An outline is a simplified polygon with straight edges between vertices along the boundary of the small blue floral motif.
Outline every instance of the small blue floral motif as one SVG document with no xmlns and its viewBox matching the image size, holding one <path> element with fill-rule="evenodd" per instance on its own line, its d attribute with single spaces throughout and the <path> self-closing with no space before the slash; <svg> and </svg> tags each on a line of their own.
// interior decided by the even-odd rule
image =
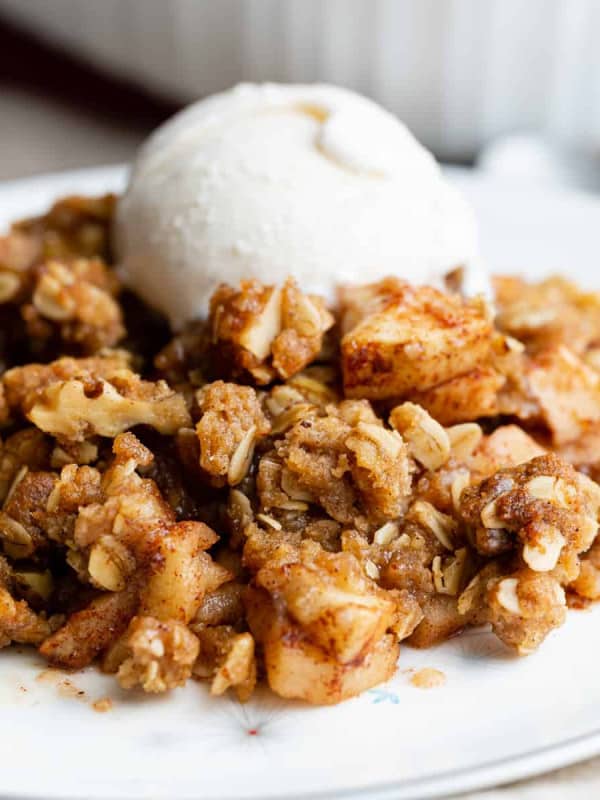
<svg viewBox="0 0 600 800">
<path fill-rule="evenodd" d="M 378 704 L 387 702 L 395 705 L 400 703 L 399 696 L 394 692 L 384 689 L 373 689 L 368 691 L 368 693 L 372 698 L 372 704 Z"/>
</svg>

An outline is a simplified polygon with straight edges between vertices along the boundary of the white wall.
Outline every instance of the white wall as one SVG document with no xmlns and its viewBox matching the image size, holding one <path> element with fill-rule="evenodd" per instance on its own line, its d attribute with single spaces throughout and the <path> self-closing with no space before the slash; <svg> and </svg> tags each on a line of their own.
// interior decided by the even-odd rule
<svg viewBox="0 0 600 800">
<path fill-rule="evenodd" d="M 239 80 L 328 81 L 352 87 L 373 96 L 404 118 L 414 132 L 443 158 L 469 156 L 493 136 L 513 130 L 537 129 L 578 145 L 600 146 L 600 0 L 0 0 L 0 8 L 104 68 L 185 101 L 226 87 Z"/>
</svg>

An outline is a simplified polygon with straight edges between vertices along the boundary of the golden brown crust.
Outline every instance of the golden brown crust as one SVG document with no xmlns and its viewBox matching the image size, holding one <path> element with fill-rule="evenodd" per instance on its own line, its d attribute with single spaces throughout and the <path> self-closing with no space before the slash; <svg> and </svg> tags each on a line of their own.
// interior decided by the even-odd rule
<svg viewBox="0 0 600 800">
<path fill-rule="evenodd" d="M 0 308 L 6 313 L 14 310 L 23 328 L 23 336 L 35 340 L 37 350 L 58 344 L 80 354 L 94 353 L 101 348 L 115 345 L 125 334 L 122 310 L 117 298 L 121 285 L 115 274 L 107 265 L 109 232 L 108 226 L 114 205 L 114 197 L 107 196 L 96 200 L 72 197 L 57 203 L 46 216 L 19 223 L 5 236 L 0 238 Z"/>
<path fill-rule="evenodd" d="M 118 668 L 117 678 L 122 688 L 129 689 L 139 686 L 147 692 L 160 693 L 183 685 L 191 677 L 193 665 L 198 656 L 200 645 L 198 638 L 184 625 L 173 620 L 162 622 L 149 616 L 137 616 L 131 621 L 123 642 L 125 658 Z"/>
<path fill-rule="evenodd" d="M 267 384 L 277 377 L 287 379 L 300 371 L 318 356 L 321 349 L 325 332 L 332 327 L 334 321 L 321 297 L 302 293 L 293 280 L 289 278 L 282 287 L 265 286 L 256 281 L 243 281 L 238 289 L 222 284 L 211 298 L 209 324 L 215 352 L 212 357 L 219 362 L 222 375 L 224 367 L 232 377 L 248 376 L 259 385 Z"/>
<path fill-rule="evenodd" d="M 271 427 L 261 408 L 254 388 L 217 381 L 200 389 L 197 400 L 202 415 L 196 429 L 200 447 L 200 466 L 212 479 L 213 485 L 236 485 L 244 479 L 249 468 L 255 447 L 258 441 L 269 433 Z"/>
<path fill-rule="evenodd" d="M 459 512 L 461 517 L 470 528 L 475 548 L 484 555 L 496 556 L 520 548 L 520 557 L 533 571 L 546 572 L 558 571 L 566 574 L 562 582 L 568 582 L 577 566 L 577 556 L 589 548 L 597 535 L 600 492 L 598 486 L 553 454 L 537 457 L 519 466 L 500 470 L 478 485 L 467 488 L 461 494 Z"/>
<path fill-rule="evenodd" d="M 93 353 L 104 347 L 112 347 L 123 338 L 125 333 L 121 308 L 113 295 L 116 291 L 115 280 L 108 272 L 103 262 L 97 259 L 76 259 L 70 262 L 51 260 L 40 265 L 34 272 L 34 282 L 30 303 L 22 305 L 21 311 L 29 335 L 48 338 L 56 333 L 64 343 L 74 345 L 82 353 Z"/>
</svg>

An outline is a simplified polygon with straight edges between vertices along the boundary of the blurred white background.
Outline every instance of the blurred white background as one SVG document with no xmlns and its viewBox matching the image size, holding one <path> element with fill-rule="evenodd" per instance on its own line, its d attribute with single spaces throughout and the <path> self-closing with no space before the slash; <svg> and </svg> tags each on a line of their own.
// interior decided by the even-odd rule
<svg viewBox="0 0 600 800">
<path fill-rule="evenodd" d="M 594 185 L 600 148 L 600 0 L 0 0 L 0 14 L 94 67 L 177 105 L 243 80 L 326 81 L 341 84 L 370 95 L 399 115 L 425 144 L 444 160 L 470 162 L 490 143 L 515 132 L 521 136 L 484 155 L 485 166 L 535 177 Z"/>
</svg>

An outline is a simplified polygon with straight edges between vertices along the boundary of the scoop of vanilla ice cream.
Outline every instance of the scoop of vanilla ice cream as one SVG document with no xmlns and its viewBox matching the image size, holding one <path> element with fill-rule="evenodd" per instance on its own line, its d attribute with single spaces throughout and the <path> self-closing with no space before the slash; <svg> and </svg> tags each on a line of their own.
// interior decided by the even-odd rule
<svg viewBox="0 0 600 800">
<path fill-rule="evenodd" d="M 207 312 L 209 297 L 219 283 L 255 278 L 269 285 L 294 275 L 303 290 L 318 292 L 332 299 L 337 284 L 368 282 L 393 274 L 417 283 L 436 282 L 444 272 L 459 265 L 478 271 L 476 231 L 472 213 L 458 192 L 448 184 L 431 154 L 421 146 L 399 120 L 368 99 L 343 89 L 325 85 L 263 85 L 243 85 L 189 106 L 157 130 L 143 147 L 134 165 L 126 193 L 119 203 L 115 231 L 117 254 L 126 282 L 152 306 L 167 314 L 174 328 Z"/>
</svg>

